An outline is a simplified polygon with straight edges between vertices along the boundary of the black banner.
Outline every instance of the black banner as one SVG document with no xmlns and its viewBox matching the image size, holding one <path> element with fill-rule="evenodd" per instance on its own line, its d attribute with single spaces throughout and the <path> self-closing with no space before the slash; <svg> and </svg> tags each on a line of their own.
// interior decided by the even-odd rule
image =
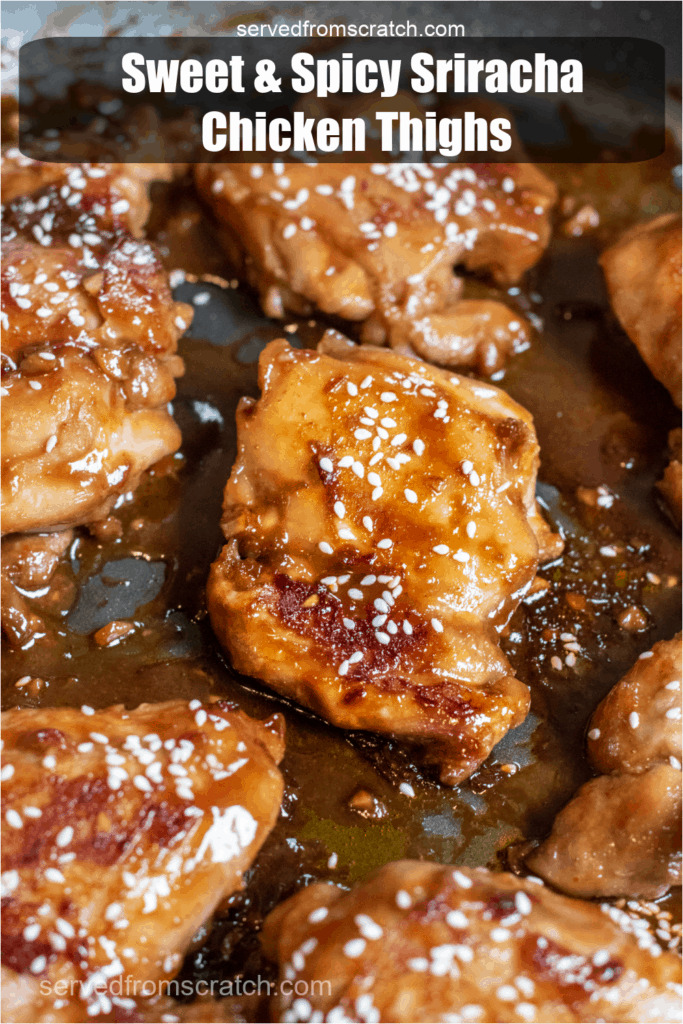
<svg viewBox="0 0 683 1024">
<path fill-rule="evenodd" d="M 29 157 L 57 162 L 88 159 L 146 162 L 254 162 L 261 159 L 333 161 L 515 161 L 529 157 L 538 162 L 644 161 L 664 151 L 664 50 L 659 44 L 636 38 L 550 38 L 392 39 L 390 45 L 373 40 L 251 39 L 218 36 L 209 38 L 53 38 L 29 42 L 20 51 L 20 149 Z"/>
</svg>

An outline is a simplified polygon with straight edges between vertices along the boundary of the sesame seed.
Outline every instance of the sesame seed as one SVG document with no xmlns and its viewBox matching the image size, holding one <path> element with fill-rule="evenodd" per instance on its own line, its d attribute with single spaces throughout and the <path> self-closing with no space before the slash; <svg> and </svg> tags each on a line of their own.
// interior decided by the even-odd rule
<svg viewBox="0 0 683 1024">
<path fill-rule="evenodd" d="M 357 958 L 362 955 L 366 947 L 366 940 L 359 938 L 346 942 L 343 948 L 343 951 L 346 956 L 350 958 Z"/>
<path fill-rule="evenodd" d="M 640 721 L 639 716 L 637 712 L 633 711 L 629 715 L 628 721 L 631 728 L 634 729 L 638 728 Z"/>
<path fill-rule="evenodd" d="M 416 492 L 412 489 L 406 488 L 404 492 L 405 497 L 408 502 L 413 504 L 417 503 L 417 496 Z"/>
<path fill-rule="evenodd" d="M 338 518 L 344 518 L 345 514 L 345 508 L 344 503 L 338 500 L 334 505 L 334 511 Z"/>
<path fill-rule="evenodd" d="M 446 917 L 446 922 L 449 927 L 456 929 L 464 929 L 468 927 L 468 919 L 462 911 L 458 910 L 451 910 Z"/>
<path fill-rule="evenodd" d="M 412 798 L 415 796 L 415 792 L 414 788 L 410 784 L 406 782 L 402 782 L 399 787 L 399 790 L 402 794 Z"/>
<path fill-rule="evenodd" d="M 377 543 L 377 547 L 381 549 L 387 549 L 392 547 L 393 543 L 392 539 L 384 538 Z"/>
<path fill-rule="evenodd" d="M 67 847 L 73 838 L 74 832 L 73 828 L 70 826 L 66 826 L 56 835 L 55 842 L 58 847 Z"/>
<path fill-rule="evenodd" d="M 327 457 L 323 457 L 319 462 L 320 468 L 324 471 L 329 473 L 333 471 L 333 464 L 331 460 Z"/>
<path fill-rule="evenodd" d="M 443 631 L 443 625 L 440 620 L 436 618 L 431 618 L 431 624 L 435 631 L 442 633 Z"/>
</svg>

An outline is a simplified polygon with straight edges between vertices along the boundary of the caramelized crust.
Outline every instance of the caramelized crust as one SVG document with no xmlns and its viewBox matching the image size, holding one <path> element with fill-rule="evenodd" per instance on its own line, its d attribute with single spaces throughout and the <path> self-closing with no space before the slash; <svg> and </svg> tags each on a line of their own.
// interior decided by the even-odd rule
<svg viewBox="0 0 683 1024">
<path fill-rule="evenodd" d="M 558 888 L 578 896 L 620 896 L 658 898 L 681 880 L 681 634 L 670 641 L 660 642 L 643 655 L 600 704 L 591 721 L 588 736 L 588 754 L 593 765 L 603 775 L 586 783 L 556 818 L 549 838 L 526 860 L 530 868 Z"/>
<path fill-rule="evenodd" d="M 195 171 L 197 186 L 222 227 L 225 250 L 259 293 L 267 315 L 277 317 L 316 310 L 362 324 L 362 340 L 415 354 L 445 366 L 472 366 L 482 373 L 491 373 L 503 365 L 507 354 L 528 346 L 528 327 L 505 306 L 492 300 L 460 302 L 462 284 L 453 274 L 454 265 L 485 272 L 499 284 L 513 283 L 539 259 L 550 237 L 549 211 L 555 201 L 555 187 L 529 164 L 433 166 L 428 164 L 320 164 L 269 164 L 199 165 Z"/>
<path fill-rule="evenodd" d="M 224 494 L 223 531 L 228 542 L 211 571 L 206 597 L 214 629 L 239 671 L 256 677 L 343 728 L 373 730 L 420 744 L 427 760 L 439 764 L 442 781 L 452 785 L 465 778 L 487 757 L 495 743 L 526 716 L 530 697 L 498 647 L 497 635 L 536 576 L 540 544 L 558 545 L 537 513 L 534 492 L 539 453 L 530 415 L 501 392 L 382 349 L 355 346 L 340 338 L 325 341 L 318 352 L 293 350 L 285 341 L 272 342 L 260 357 L 261 400 L 243 399 L 238 411 L 238 456 Z"/>
<path fill-rule="evenodd" d="M 635 226 L 624 234 L 619 241 L 604 253 L 601 260 L 614 310 L 624 329 L 636 346 L 652 373 L 669 391 L 677 407 L 681 407 L 681 277 L 682 239 L 680 214 L 669 214 Z"/>
<path fill-rule="evenodd" d="M 664 1022 L 677 1019 L 680 1006 L 680 960 L 628 932 L 629 919 L 624 913 L 556 895 L 543 886 L 503 874 L 410 861 L 386 865 L 349 893 L 330 885 L 312 885 L 278 907 L 265 922 L 264 943 L 267 954 L 278 963 L 282 987 L 270 1004 L 273 1021 L 471 1022 Z"/>
<path fill-rule="evenodd" d="M 3 906 L 3 1019 L 15 1021 L 65 1020 L 80 1021 L 111 1012 L 118 995 L 150 995 L 143 982 L 158 986 L 176 974 L 194 932 L 211 915 L 220 901 L 237 889 L 278 815 L 284 784 L 276 766 L 283 754 L 283 723 L 278 715 L 265 724 L 254 721 L 225 702 L 209 703 L 172 701 L 127 712 L 120 706 L 96 712 L 68 708 L 16 709 L 4 713 L 2 856 Z"/>
<path fill-rule="evenodd" d="M 181 438 L 166 405 L 175 395 L 175 378 L 182 373 L 182 362 L 175 353 L 178 339 L 191 320 L 191 307 L 172 301 L 167 278 L 151 246 L 131 236 L 131 203 L 121 197 L 120 182 L 95 167 L 86 165 L 61 170 L 63 177 L 33 193 L 12 198 L 4 209 L 2 291 L 3 321 L 2 502 L 3 532 L 59 529 L 103 517 L 119 495 L 133 489 L 141 473 L 161 457 L 176 450 Z"/>
</svg>

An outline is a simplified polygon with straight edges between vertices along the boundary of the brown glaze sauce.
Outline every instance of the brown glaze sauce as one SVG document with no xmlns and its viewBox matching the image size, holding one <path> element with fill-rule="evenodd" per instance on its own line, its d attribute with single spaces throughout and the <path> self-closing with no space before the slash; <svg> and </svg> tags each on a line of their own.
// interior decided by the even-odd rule
<svg viewBox="0 0 683 1024">
<path fill-rule="evenodd" d="M 506 293 L 470 279 L 469 295 L 491 294 L 530 314 L 538 330 L 529 350 L 511 359 L 496 381 L 533 414 L 541 446 L 540 497 L 554 526 L 566 534 L 565 554 L 541 570 L 543 579 L 516 613 L 502 642 L 518 676 L 532 688 L 532 711 L 524 724 L 502 741 L 482 768 L 456 791 L 441 787 L 399 748 L 367 736 L 346 736 L 264 691 L 257 682 L 237 677 L 224 660 L 205 615 L 204 588 L 210 564 L 222 543 L 219 526 L 222 494 L 235 454 L 234 412 L 240 395 L 256 395 L 256 359 L 265 342 L 285 333 L 294 343 L 313 345 L 327 325 L 296 321 L 268 322 L 246 291 L 202 282 L 179 284 L 175 298 L 195 303 L 195 323 L 179 346 L 187 367 L 173 408 L 184 437 L 182 452 L 154 467 L 133 497 L 112 513 L 121 524 L 94 536 L 79 530 L 47 593 L 28 600 L 47 625 L 46 634 L 26 650 L 5 650 L 2 668 L 4 706 L 106 705 L 223 694 L 238 701 L 244 710 L 262 718 L 283 708 L 288 727 L 284 768 L 287 791 L 280 820 L 250 874 L 247 886 L 198 936 L 182 972 L 185 978 L 229 978 L 270 974 L 257 943 L 263 913 L 303 884 L 321 878 L 349 884 L 392 858 L 417 857 L 474 866 L 495 865 L 508 845 L 543 836 L 557 811 L 589 774 L 584 748 L 584 728 L 596 705 L 644 649 L 674 633 L 680 624 L 680 543 L 657 501 L 654 486 L 665 465 L 667 432 L 677 424 L 677 413 L 665 389 L 654 380 L 609 311 L 597 253 L 624 225 L 679 207 L 669 156 L 642 164 L 547 168 L 564 193 L 577 197 L 558 211 L 558 224 L 574 218 L 567 231 L 556 230 L 549 252 L 520 288 Z M 217 277 L 228 274 L 219 246 L 189 188 L 159 186 L 150 227 L 169 269 Z M 678 918 L 679 891 L 659 904 Z M 105 645 L 94 636 L 112 621 Z M 368 801 L 383 814 L 361 813 Z M 593 212 L 574 217 L 587 204 Z"/>
</svg>

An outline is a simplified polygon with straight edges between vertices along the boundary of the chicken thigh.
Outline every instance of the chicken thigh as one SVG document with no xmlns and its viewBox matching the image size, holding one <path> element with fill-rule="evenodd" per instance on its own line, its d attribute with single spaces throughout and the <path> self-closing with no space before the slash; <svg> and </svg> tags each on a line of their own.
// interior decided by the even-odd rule
<svg viewBox="0 0 683 1024">
<path fill-rule="evenodd" d="M 632 227 L 612 246 L 604 252 L 601 260 L 614 310 L 620 322 L 653 374 L 669 391 L 677 406 L 681 408 L 681 342 L 682 326 L 681 313 L 682 235 L 680 214 L 668 214 Z"/>
<path fill-rule="evenodd" d="M 281 987 L 270 1003 L 273 1021 L 456 1022 L 666 1022 L 677 1019 L 680 1011 L 680 959 L 628 933 L 626 914 L 557 895 L 539 884 L 483 869 L 468 870 L 415 861 L 389 863 L 349 893 L 327 884 L 311 885 L 274 910 L 265 922 L 264 949 L 279 965 Z"/>
<path fill-rule="evenodd" d="M 223 243 L 232 261 L 259 292 L 266 314 L 277 317 L 316 310 L 362 325 L 361 339 L 374 344 L 385 344 L 445 366 L 470 366 L 487 375 L 502 367 L 508 353 L 527 346 L 529 329 L 519 316 L 498 301 L 461 299 L 462 283 L 452 272 L 455 265 L 484 272 L 498 284 L 512 284 L 539 259 L 550 237 L 549 211 L 555 200 L 555 186 L 530 164 L 489 164 L 441 166 L 426 164 L 274 164 L 199 164 L 195 172 L 198 188 L 221 226 Z"/>
<path fill-rule="evenodd" d="M 219 902 L 237 889 L 278 815 L 284 785 L 277 765 L 283 755 L 283 723 L 279 716 L 260 724 L 224 701 L 204 703 L 197 701 L 143 705 L 130 712 L 119 706 L 96 712 L 89 708 L 14 709 L 3 713 L 2 824 L 2 899 L 3 1021 L 80 1021 L 111 1012 L 119 996 L 162 994 L 164 982 L 176 975 L 195 930 L 213 913 Z"/>
<path fill-rule="evenodd" d="M 238 410 L 238 457 L 225 490 L 222 526 L 227 543 L 211 570 L 207 595 L 212 624 L 238 671 L 263 679 L 270 687 L 310 708 L 339 727 L 380 732 L 418 745 L 427 761 L 438 764 L 442 781 L 453 786 L 477 768 L 504 734 L 524 719 L 530 702 L 527 687 L 515 677 L 497 642 L 497 635 L 533 581 L 540 558 L 562 548 L 538 513 L 534 496 L 539 449 L 530 415 L 503 393 L 384 349 L 356 346 L 335 335 L 314 351 L 300 351 L 279 340 L 268 345 L 260 360 L 261 399 L 244 399 Z"/>
<path fill-rule="evenodd" d="M 191 307 L 173 301 L 166 276 L 151 246 L 131 237 L 131 202 L 122 196 L 119 179 L 87 164 L 63 171 L 63 178 L 34 192 L 11 199 L 3 210 L 2 304 L 3 308 L 2 507 L 3 533 L 56 530 L 104 517 L 118 496 L 134 488 L 143 470 L 179 446 L 180 434 L 167 408 L 183 365 L 176 353 L 177 340 L 191 321 Z"/>
<path fill-rule="evenodd" d="M 549 837 L 526 859 L 529 867 L 559 889 L 580 897 L 615 896 L 656 898 L 665 894 L 672 885 L 681 885 L 681 634 L 672 640 L 661 642 L 643 655 L 601 703 L 592 717 L 588 734 L 588 753 L 593 766 L 603 774 L 585 784 L 557 817 Z"/>
</svg>

